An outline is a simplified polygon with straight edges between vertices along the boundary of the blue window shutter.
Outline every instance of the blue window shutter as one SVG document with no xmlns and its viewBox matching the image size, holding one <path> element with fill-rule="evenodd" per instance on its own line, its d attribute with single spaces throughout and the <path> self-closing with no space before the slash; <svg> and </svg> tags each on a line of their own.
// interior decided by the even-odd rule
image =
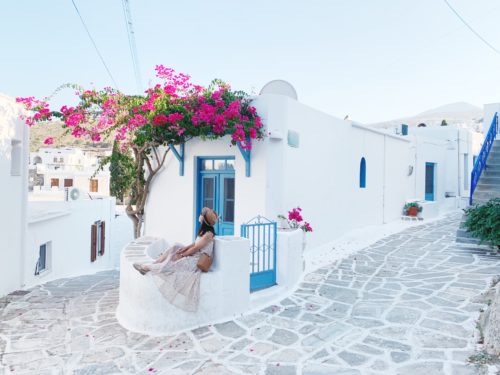
<svg viewBox="0 0 500 375">
<path fill-rule="evenodd" d="M 366 161 L 364 157 L 361 159 L 360 166 L 360 176 L 359 187 L 362 188 L 366 188 Z"/>
</svg>

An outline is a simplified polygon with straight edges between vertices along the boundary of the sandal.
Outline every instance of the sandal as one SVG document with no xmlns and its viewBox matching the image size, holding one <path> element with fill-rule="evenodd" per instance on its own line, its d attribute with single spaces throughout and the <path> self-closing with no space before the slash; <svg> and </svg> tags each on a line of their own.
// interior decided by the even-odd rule
<svg viewBox="0 0 500 375">
<path fill-rule="evenodd" d="M 143 269 L 142 265 L 138 263 L 134 263 L 133 266 L 135 269 L 143 275 L 144 275 L 149 271 L 144 269 Z"/>
</svg>

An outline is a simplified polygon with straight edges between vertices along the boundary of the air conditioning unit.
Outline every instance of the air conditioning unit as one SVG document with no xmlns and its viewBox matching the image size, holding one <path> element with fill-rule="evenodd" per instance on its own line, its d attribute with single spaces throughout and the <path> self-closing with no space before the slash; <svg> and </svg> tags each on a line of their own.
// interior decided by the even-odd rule
<svg viewBox="0 0 500 375">
<path fill-rule="evenodd" d="M 77 188 L 71 188 L 73 189 L 69 190 L 69 198 L 72 200 L 76 200 L 80 199 L 81 195 L 81 191 Z"/>
</svg>

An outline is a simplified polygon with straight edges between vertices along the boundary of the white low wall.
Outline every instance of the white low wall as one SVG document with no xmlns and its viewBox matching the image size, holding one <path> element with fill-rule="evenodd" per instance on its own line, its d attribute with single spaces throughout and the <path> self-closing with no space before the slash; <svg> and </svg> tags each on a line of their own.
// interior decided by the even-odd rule
<svg viewBox="0 0 500 375">
<path fill-rule="evenodd" d="M 201 274 L 200 301 L 197 312 L 187 312 L 172 305 L 162 296 L 155 283 L 151 274 L 142 275 L 133 268 L 132 263 L 137 262 L 150 262 L 169 246 L 165 240 L 153 237 L 142 237 L 128 244 L 122 252 L 120 262 L 120 286 L 119 303 L 116 315 L 121 325 L 132 331 L 155 335 L 163 335 L 186 329 L 191 329 L 214 322 L 230 319 L 248 310 L 250 298 L 249 271 L 249 241 L 243 238 L 228 236 L 223 236 L 215 238 L 214 257 L 214 262 L 209 272 Z"/>
<path fill-rule="evenodd" d="M 303 254 L 303 248 L 304 232 L 299 229 L 289 231 L 280 230 L 277 234 L 277 285 L 284 286 L 288 289 L 293 288 L 300 280 L 302 276 L 304 268 Z"/>
</svg>

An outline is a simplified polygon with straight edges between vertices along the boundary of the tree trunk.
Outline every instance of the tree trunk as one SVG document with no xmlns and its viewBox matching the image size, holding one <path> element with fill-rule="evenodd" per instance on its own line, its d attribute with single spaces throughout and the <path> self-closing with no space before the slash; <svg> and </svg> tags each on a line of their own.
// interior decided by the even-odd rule
<svg viewBox="0 0 500 375">
<path fill-rule="evenodd" d="M 169 148 L 166 149 L 161 157 L 158 153 L 156 145 L 149 145 L 147 144 L 140 148 L 136 146 L 132 147 L 135 159 L 136 177 L 129 195 L 129 201 L 126 208 L 126 213 L 133 223 L 134 238 L 136 239 L 142 235 L 142 226 L 145 213 L 145 207 L 149 193 L 151 184 L 155 176 L 163 166 L 166 156 L 169 152 Z M 144 177 L 145 171 L 144 164 L 146 164 L 148 174 L 146 178 Z M 132 203 L 136 203 L 134 208 Z"/>
</svg>

